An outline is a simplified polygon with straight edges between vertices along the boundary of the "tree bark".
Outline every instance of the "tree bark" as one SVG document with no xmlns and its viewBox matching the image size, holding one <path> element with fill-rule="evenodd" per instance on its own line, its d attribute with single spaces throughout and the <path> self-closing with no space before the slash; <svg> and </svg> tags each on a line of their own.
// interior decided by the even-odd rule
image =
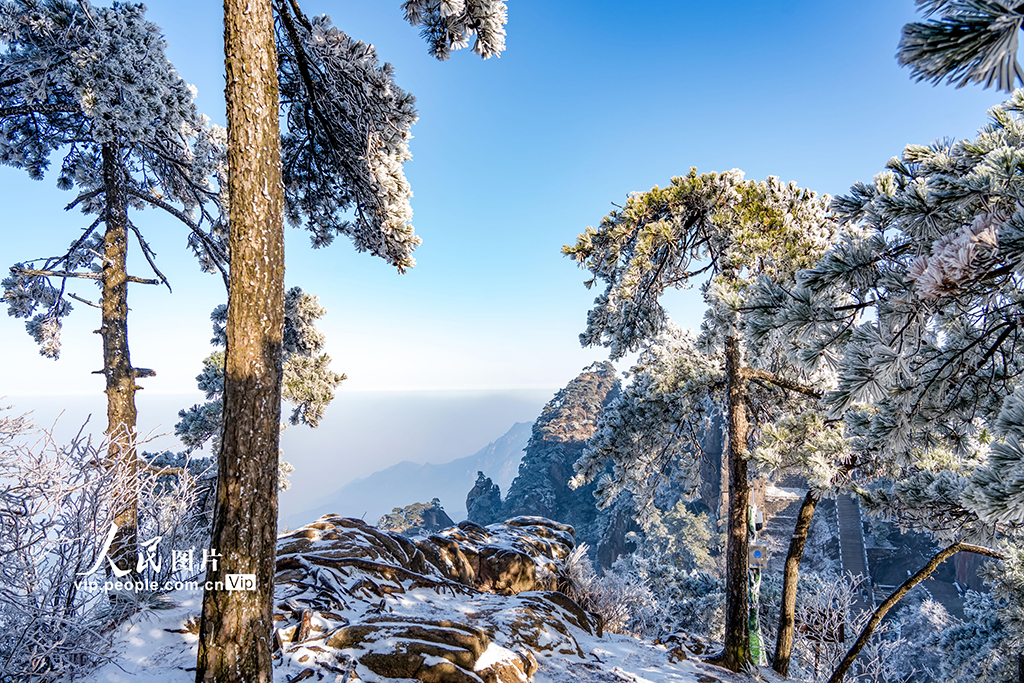
<svg viewBox="0 0 1024 683">
<path fill-rule="evenodd" d="M 800 563 L 816 507 L 821 497 L 821 493 L 811 488 L 807 493 L 799 511 L 798 517 L 785 563 L 780 614 L 776 645 L 773 661 L 773 669 L 783 677 L 788 677 L 788 673 L 793 644 L 795 623 L 795 609 Z"/>
<path fill-rule="evenodd" d="M 272 606 L 277 515 L 278 443 L 280 426 L 282 343 L 284 320 L 284 273 L 283 196 L 278 111 L 277 61 L 270 0 L 224 0 L 230 213 L 230 276 L 223 423 L 212 546 L 221 556 L 215 569 L 207 568 L 207 579 L 214 582 L 204 594 L 196 681 L 271 683 Z M 256 591 L 227 591 L 216 582 L 224 582 L 227 574 L 256 574 Z"/>
<path fill-rule="evenodd" d="M 747 575 L 748 571 L 748 512 L 750 489 L 747 473 L 747 440 L 749 427 L 746 410 L 746 390 L 739 340 L 732 334 L 725 341 L 725 358 L 728 398 L 729 442 L 725 453 L 729 463 L 729 493 L 726 580 L 726 620 L 723 652 L 711 661 L 733 671 L 739 671 L 750 667 L 751 661 L 748 620 L 749 608 Z"/>
<path fill-rule="evenodd" d="M 849 671 L 857 657 L 867 643 L 871 636 L 886 614 L 906 593 L 933 573 L 944 560 L 960 551 L 972 552 L 998 559 L 1004 559 L 1001 555 L 987 548 L 957 542 L 940 551 L 920 570 L 906 581 L 878 607 L 862 630 L 857 640 L 847 653 L 829 679 L 827 683 L 840 683 Z"/>
<path fill-rule="evenodd" d="M 130 361 L 127 330 L 128 302 L 128 280 L 127 269 L 128 225 L 126 185 L 126 172 L 116 142 L 102 145 L 102 171 L 106 204 L 104 212 L 104 261 L 101 279 L 102 286 L 101 307 L 102 322 L 99 332 L 102 338 L 107 409 L 108 466 L 117 473 L 118 487 L 115 496 L 114 522 L 120 528 L 110 547 L 110 556 L 121 569 L 134 568 L 137 544 L 138 478 L 135 447 L 137 412 L 135 401 L 135 374 Z"/>
</svg>

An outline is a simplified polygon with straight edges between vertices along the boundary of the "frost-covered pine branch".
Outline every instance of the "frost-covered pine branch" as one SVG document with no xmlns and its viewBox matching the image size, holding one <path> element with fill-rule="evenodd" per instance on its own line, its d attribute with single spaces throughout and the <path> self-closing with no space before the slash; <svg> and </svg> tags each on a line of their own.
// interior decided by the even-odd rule
<svg viewBox="0 0 1024 683">
<path fill-rule="evenodd" d="M 507 8 L 504 0 L 406 0 L 402 6 L 407 21 L 414 26 L 422 26 L 422 36 L 429 44 L 431 54 L 438 59 L 445 60 L 450 56 L 451 51 L 467 47 L 470 39 L 474 36 L 473 52 L 486 59 L 492 56 L 499 56 L 505 47 L 505 25 L 507 21 Z"/>
<path fill-rule="evenodd" d="M 306 17 L 292 2 L 276 1 L 281 100 L 288 127 L 282 138 L 283 172 L 288 221 L 297 226 L 304 221 L 316 248 L 329 245 L 338 234 L 350 237 L 358 251 L 368 251 L 403 271 L 415 265 L 411 253 L 421 243 L 412 228 L 411 190 L 401 165 L 412 157 L 408 149 L 411 125 L 417 120 L 413 97 L 394 84 L 391 64 L 379 64 L 374 46 L 355 41 L 331 24 L 329 16 Z"/>
<path fill-rule="evenodd" d="M 798 286 L 789 293 L 762 287 L 762 299 L 779 304 L 765 314 L 762 325 L 784 327 L 803 342 L 804 352 L 793 359 L 808 361 L 834 353 L 841 343 L 844 349 L 836 386 L 827 399 L 835 416 L 843 415 L 856 453 L 873 475 L 896 483 L 886 494 L 872 493 L 873 508 L 886 503 L 915 523 L 933 522 L 934 531 L 955 538 L 957 524 L 965 535 L 992 533 L 992 525 L 1024 521 L 1024 455 L 1017 448 L 1016 393 L 1024 367 L 1020 360 L 1020 265 L 1024 260 L 1024 193 L 1012 165 L 1021 152 L 1023 95 L 1020 91 L 990 113 L 990 122 L 972 140 L 909 146 L 869 183 L 859 183 L 832 205 L 844 228 L 844 238 L 815 265 L 797 275 Z M 938 507 L 928 511 L 929 495 Z"/>
<path fill-rule="evenodd" d="M 63 254 L 33 262 L 16 264 L 4 284 L 4 299 L 11 315 L 28 319 L 27 327 L 44 355 L 56 358 L 59 353 L 61 319 L 72 311 L 67 279 L 25 273 L 29 269 L 100 273 L 104 266 L 102 233 L 97 230 L 104 220 L 110 189 L 104 180 L 102 146 L 116 146 L 122 170 L 120 184 L 133 208 L 155 207 L 166 210 L 187 225 L 190 243 L 206 270 L 226 268 L 226 251 L 220 223 L 219 182 L 224 173 L 223 132 L 195 111 L 193 88 L 184 82 L 166 58 L 160 28 L 145 20 L 142 6 L 121 5 L 109 8 L 59 1 L 9 0 L 0 4 L 0 70 L 4 75 L 0 90 L 0 163 L 23 169 L 33 178 L 42 178 L 54 157 L 61 159 L 56 185 L 63 190 L 79 189 L 76 197 L 68 206 L 96 216 Z M 160 280 L 164 280 L 152 260 L 154 253 L 141 234 L 135 229 L 140 248 Z"/>
<path fill-rule="evenodd" d="M 650 524 L 658 493 L 671 487 L 692 497 L 698 488 L 703 442 L 710 430 L 724 424 L 729 487 L 725 650 L 717 662 L 736 671 L 744 667 L 749 656 L 747 629 L 747 509 L 749 498 L 748 451 L 758 443 L 762 430 L 785 415 L 814 408 L 833 378 L 827 363 L 813 368 L 792 363 L 794 339 L 757 322 L 765 319 L 758 283 L 765 281 L 785 290 L 795 289 L 795 272 L 812 264 L 834 241 L 837 229 L 827 212 L 828 198 L 771 177 L 762 182 L 746 181 L 740 171 L 699 174 L 693 168 L 686 176 L 673 178 L 669 187 L 631 194 L 623 207 L 604 217 L 598 229 L 589 228 L 562 251 L 590 273 L 588 288 L 600 279 L 606 284 L 588 315 L 581 344 L 608 346 L 612 358 L 643 349 L 631 383 L 608 407 L 576 468 L 575 487 L 597 478 L 595 494 L 604 505 L 623 490 L 631 490 L 645 524 Z M 659 299 L 667 289 L 689 287 L 698 281 L 707 307 L 699 336 L 673 329 Z M 774 435 L 779 442 L 788 432 L 779 429 Z M 832 475 L 817 476 L 832 483 Z"/>
<path fill-rule="evenodd" d="M 285 306 L 284 350 L 282 399 L 293 405 L 289 422 L 292 426 L 302 424 L 317 428 L 325 410 L 333 399 L 337 388 L 347 376 L 330 371 L 331 357 L 322 352 L 326 339 L 314 324 L 327 313 L 315 295 L 305 293 L 300 287 L 293 287 L 286 293 Z M 205 393 L 207 401 L 179 411 L 180 420 L 175 427 L 175 433 L 191 454 L 210 441 L 214 453 L 218 452 L 222 424 L 225 352 L 219 350 L 204 359 L 202 372 L 196 377 L 198 388 Z M 226 346 L 225 328 L 227 307 L 220 305 L 211 314 L 214 333 L 211 342 L 216 346 Z M 282 491 L 288 488 L 287 476 L 294 468 L 283 459 L 280 463 Z"/>
<path fill-rule="evenodd" d="M 936 83 L 943 81 L 961 87 L 972 82 L 1010 92 L 1016 82 L 1024 83 L 1024 72 L 1016 58 L 1020 31 L 1024 25 L 1024 4 L 1019 0 L 916 0 L 926 17 L 935 17 L 923 22 L 913 22 L 904 26 L 897 57 L 901 65 L 910 67 L 914 80 Z"/>
</svg>

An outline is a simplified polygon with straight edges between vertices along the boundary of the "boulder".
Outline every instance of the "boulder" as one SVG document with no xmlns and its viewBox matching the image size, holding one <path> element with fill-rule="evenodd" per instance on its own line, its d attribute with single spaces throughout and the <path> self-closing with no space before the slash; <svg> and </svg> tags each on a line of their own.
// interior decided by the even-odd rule
<svg viewBox="0 0 1024 683">
<path fill-rule="evenodd" d="M 573 528 L 539 517 L 520 517 L 485 527 L 468 521 L 427 537 L 411 540 L 399 534 L 378 529 L 358 519 L 327 516 L 279 538 L 275 598 L 276 666 L 322 674 L 349 673 L 349 681 L 402 680 L 507 683 L 529 681 L 537 669 L 537 654 L 587 656 L 576 638 L 598 633 L 599 621 L 557 590 L 557 563 L 573 550 Z"/>
</svg>

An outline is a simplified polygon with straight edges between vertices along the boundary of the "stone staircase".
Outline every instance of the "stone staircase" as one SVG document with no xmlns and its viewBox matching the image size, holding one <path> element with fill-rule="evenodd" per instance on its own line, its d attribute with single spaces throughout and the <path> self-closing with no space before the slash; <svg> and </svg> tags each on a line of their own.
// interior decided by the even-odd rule
<svg viewBox="0 0 1024 683">
<path fill-rule="evenodd" d="M 875 607 L 874 595 L 871 589 L 871 579 L 867 561 L 859 503 L 851 494 L 843 494 L 836 498 L 839 531 L 840 557 L 844 573 L 850 573 L 864 577 L 854 603 L 854 610 L 862 610 L 873 611 Z"/>
</svg>

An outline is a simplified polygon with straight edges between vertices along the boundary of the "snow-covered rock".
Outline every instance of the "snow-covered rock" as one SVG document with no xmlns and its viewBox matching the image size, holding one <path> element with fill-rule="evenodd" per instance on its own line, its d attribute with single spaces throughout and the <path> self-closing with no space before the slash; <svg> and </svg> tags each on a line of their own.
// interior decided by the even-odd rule
<svg viewBox="0 0 1024 683">
<path fill-rule="evenodd" d="M 600 635 L 600 621 L 557 590 L 556 563 L 573 549 L 573 528 L 538 517 L 520 517 L 484 528 L 468 522 L 415 541 L 368 525 L 361 520 L 327 516 L 280 538 L 274 624 L 281 666 L 323 673 L 352 671 L 360 680 L 413 679 L 424 681 L 526 681 L 537 671 L 537 654 L 570 654 L 586 658 L 577 636 Z"/>
<path fill-rule="evenodd" d="M 703 663 L 699 658 L 711 647 L 699 638 L 680 633 L 661 646 L 602 631 L 600 621 L 558 590 L 557 563 L 573 549 L 573 528 L 538 517 L 522 517 L 484 527 L 467 522 L 431 536 L 411 539 L 370 526 L 361 520 L 329 515 L 279 538 L 274 607 L 274 681 L 280 683 L 303 681 L 406 683 L 411 681 L 465 683 L 587 683 L 610 682 L 659 683 L 737 683 L 750 680 Z M 194 677 L 200 595 L 171 594 L 179 606 L 134 617 L 117 629 L 110 652 L 112 662 L 84 678 L 85 683 L 191 683 Z"/>
</svg>

